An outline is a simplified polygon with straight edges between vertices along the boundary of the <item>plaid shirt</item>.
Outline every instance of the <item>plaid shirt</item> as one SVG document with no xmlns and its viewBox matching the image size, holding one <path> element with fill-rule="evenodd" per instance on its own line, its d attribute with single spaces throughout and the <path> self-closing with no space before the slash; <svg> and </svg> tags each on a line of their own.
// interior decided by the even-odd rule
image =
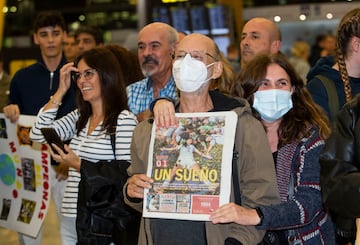
<svg viewBox="0 0 360 245">
<path fill-rule="evenodd" d="M 127 86 L 126 90 L 128 98 L 128 104 L 130 111 L 136 115 L 143 111 L 149 109 L 151 102 L 155 99 L 153 96 L 153 89 L 152 82 L 150 78 L 146 78 L 142 80 Z M 164 97 L 171 98 L 177 100 L 178 98 L 176 91 L 175 83 L 172 75 L 165 87 L 160 90 L 159 97 Z"/>
</svg>

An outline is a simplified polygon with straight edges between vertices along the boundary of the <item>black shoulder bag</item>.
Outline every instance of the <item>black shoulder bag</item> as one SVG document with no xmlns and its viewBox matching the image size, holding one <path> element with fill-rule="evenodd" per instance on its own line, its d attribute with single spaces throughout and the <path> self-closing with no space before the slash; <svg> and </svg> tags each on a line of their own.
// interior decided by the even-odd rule
<svg viewBox="0 0 360 245">
<path fill-rule="evenodd" d="M 128 245 L 137 244 L 141 214 L 125 204 L 123 194 L 123 187 L 126 182 L 128 177 L 127 173 L 127 169 L 130 163 L 124 160 L 116 160 L 115 147 L 115 131 L 111 135 L 111 142 L 115 160 L 107 161 L 103 160 L 96 163 L 91 162 L 82 159 L 80 168 L 81 178 L 79 185 L 79 190 L 77 206 L 77 210 L 76 227 L 78 239 L 78 245 L 92 245 L 109 244 L 112 242 L 116 244 L 124 244 Z"/>
</svg>

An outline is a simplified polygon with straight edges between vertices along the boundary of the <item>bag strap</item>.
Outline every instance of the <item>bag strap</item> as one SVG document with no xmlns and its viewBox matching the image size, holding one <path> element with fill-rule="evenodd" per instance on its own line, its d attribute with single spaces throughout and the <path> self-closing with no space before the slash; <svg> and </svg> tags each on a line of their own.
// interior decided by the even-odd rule
<svg viewBox="0 0 360 245">
<path fill-rule="evenodd" d="M 117 121 L 118 117 L 115 117 L 115 118 L 111 126 L 112 128 L 111 132 L 110 133 L 110 137 L 113 153 L 115 161 L 116 159 L 116 133 Z"/>
<path fill-rule="evenodd" d="M 235 203 L 239 205 L 241 205 L 241 198 L 239 181 L 238 174 L 238 170 L 237 161 L 239 157 L 234 145 L 233 153 L 232 166 L 232 173 L 233 171 L 232 177 L 233 183 L 234 195 Z"/>
<path fill-rule="evenodd" d="M 337 91 L 333 81 L 326 77 L 327 76 L 321 75 L 320 74 L 315 76 L 317 78 L 321 81 L 325 88 L 327 92 L 328 98 L 328 102 L 331 114 L 330 117 L 331 121 L 333 121 L 336 117 L 337 114 L 339 110 L 339 101 Z"/>
</svg>

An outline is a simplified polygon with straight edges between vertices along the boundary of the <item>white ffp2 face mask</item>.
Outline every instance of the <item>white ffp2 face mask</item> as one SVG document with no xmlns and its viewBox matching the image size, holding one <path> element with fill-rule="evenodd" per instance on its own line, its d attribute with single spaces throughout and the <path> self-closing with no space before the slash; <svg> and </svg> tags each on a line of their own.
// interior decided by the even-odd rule
<svg viewBox="0 0 360 245">
<path fill-rule="evenodd" d="M 287 113 L 293 106 L 291 96 L 291 92 L 289 91 L 277 89 L 273 89 L 267 90 L 258 91 L 254 93 L 254 100 L 253 107 L 258 111 L 260 115 L 263 120 L 268 122 L 272 122 L 277 120 Z"/>
<path fill-rule="evenodd" d="M 179 90 L 185 92 L 195 92 L 205 83 L 211 79 L 208 76 L 208 72 L 207 68 L 215 63 L 213 63 L 207 66 L 202 62 L 198 60 L 191 58 L 190 54 L 186 54 L 186 56 L 182 59 L 176 60 L 173 64 L 173 74 L 176 85 Z"/>
</svg>

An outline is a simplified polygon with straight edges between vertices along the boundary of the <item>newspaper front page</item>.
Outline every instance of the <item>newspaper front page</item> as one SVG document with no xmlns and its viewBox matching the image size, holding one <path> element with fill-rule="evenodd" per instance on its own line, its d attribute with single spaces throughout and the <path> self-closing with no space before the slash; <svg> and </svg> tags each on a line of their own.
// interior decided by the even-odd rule
<svg viewBox="0 0 360 245">
<path fill-rule="evenodd" d="M 229 202 L 231 183 L 232 162 L 235 132 L 237 121 L 237 114 L 231 110 L 224 112 L 192 113 L 180 113 L 176 114 L 178 125 L 167 129 L 158 127 L 154 124 L 150 143 L 149 160 L 147 175 L 152 177 L 154 181 L 152 188 L 144 191 L 143 217 L 207 221 L 212 210 L 216 209 L 221 205 Z"/>
</svg>

